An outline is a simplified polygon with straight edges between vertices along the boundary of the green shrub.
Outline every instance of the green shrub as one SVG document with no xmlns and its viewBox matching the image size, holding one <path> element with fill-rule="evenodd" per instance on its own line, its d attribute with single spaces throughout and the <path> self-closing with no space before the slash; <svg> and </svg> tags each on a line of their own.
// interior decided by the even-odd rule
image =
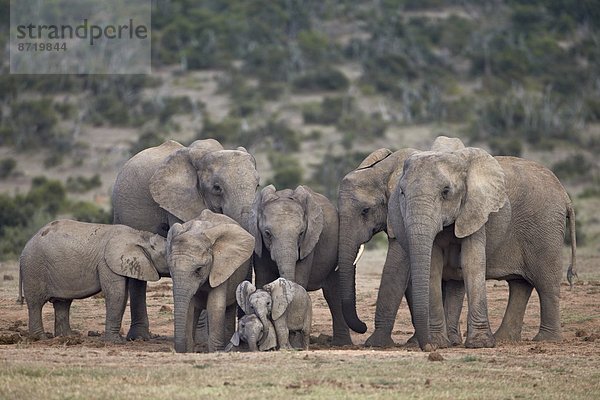
<svg viewBox="0 0 600 400">
<path fill-rule="evenodd" d="M 594 165 L 581 153 L 576 153 L 556 163 L 552 166 L 552 170 L 561 181 L 571 180 L 580 181 L 586 180 L 589 176 L 590 172 L 594 169 Z"/>
<path fill-rule="evenodd" d="M 294 89 L 299 92 L 324 91 L 334 91 L 347 90 L 350 83 L 347 77 L 343 73 L 336 69 L 328 67 L 327 68 L 319 69 L 314 71 L 308 72 L 294 80 L 292 84 Z"/>
<path fill-rule="evenodd" d="M 11 175 L 14 171 L 17 165 L 16 159 L 12 158 L 5 158 L 1 160 L 0 161 L 0 179 L 2 179 L 6 178 Z"/>
<path fill-rule="evenodd" d="M 493 155 L 500 155 L 520 157 L 522 153 L 523 149 L 522 141 L 517 138 L 491 138 L 488 143 L 490 147 L 491 151 Z"/>
<path fill-rule="evenodd" d="M 162 144 L 165 140 L 165 138 L 154 130 L 150 130 L 141 134 L 136 142 L 131 144 L 129 152 L 133 155 L 139 152 L 148 148 L 158 146 Z"/>
<path fill-rule="evenodd" d="M 303 171 L 298 160 L 293 156 L 282 153 L 271 152 L 268 157 L 268 158 L 273 170 L 272 185 L 273 183 L 278 190 L 288 188 L 292 189 L 297 187 L 302 181 Z"/>
<path fill-rule="evenodd" d="M 69 177 L 66 182 L 66 189 L 68 192 L 79 193 L 84 193 L 95 188 L 101 187 L 102 184 L 101 179 L 99 174 L 96 174 L 91 177 L 87 178 L 83 176 Z"/>
<path fill-rule="evenodd" d="M 85 222 L 96 223 L 111 224 L 113 219 L 111 211 L 110 213 L 92 203 L 88 202 L 81 201 L 75 203 L 70 207 L 69 211 L 70 211 L 74 220 Z"/>
<path fill-rule="evenodd" d="M 338 122 L 344 113 L 349 112 L 353 109 L 353 99 L 349 97 L 325 97 L 320 104 L 316 103 L 310 103 L 305 105 L 302 111 L 304 122 L 307 124 L 313 124 L 332 125 L 338 123 Z"/>
</svg>

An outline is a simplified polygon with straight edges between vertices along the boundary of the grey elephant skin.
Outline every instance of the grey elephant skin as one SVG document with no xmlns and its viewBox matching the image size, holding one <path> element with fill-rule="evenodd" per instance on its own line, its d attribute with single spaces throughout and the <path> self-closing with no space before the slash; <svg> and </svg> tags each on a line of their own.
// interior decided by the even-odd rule
<svg viewBox="0 0 600 400">
<path fill-rule="evenodd" d="M 295 348 L 308 350 L 309 346 L 312 320 L 312 303 L 310 297 L 304 288 L 298 284 L 283 278 L 279 278 L 274 281 L 264 286 L 263 289 L 270 294 L 272 301 L 272 306 L 271 317 L 277 336 L 277 340 L 280 349 L 288 349 Z"/>
<path fill-rule="evenodd" d="M 201 345 L 195 336 L 197 323 L 201 312 L 206 309 L 208 324 L 208 341 L 207 346 L 209 352 L 223 350 L 227 340 L 235 330 L 236 301 L 235 292 L 236 288 L 247 276 L 250 266 L 249 262 L 254 248 L 254 238 L 236 222 L 227 216 L 204 210 L 199 217 L 183 224 L 175 223 L 169 231 L 167 239 L 167 262 L 173 282 L 175 346 L 176 352 L 193 352 L 197 344 Z"/>
<path fill-rule="evenodd" d="M 256 239 L 254 254 L 254 268 L 257 287 L 261 287 L 280 277 L 297 283 L 309 291 L 321 289 L 331 311 L 333 323 L 333 345 L 347 345 L 352 343 L 348 328 L 342 314 L 337 265 L 338 215 L 335 206 L 325 197 L 304 186 L 298 186 L 295 190 L 287 189 L 277 191 L 273 185 L 269 185 L 257 194 L 249 221 L 249 231 Z"/>
<path fill-rule="evenodd" d="M 418 150 L 408 148 L 392 152 L 387 149 L 379 149 L 368 155 L 357 168 L 346 175 L 341 182 L 338 193 L 339 228 L 339 265 L 340 285 L 345 321 L 355 332 L 366 333 L 367 327 L 356 314 L 356 292 L 355 283 L 356 267 L 354 263 L 360 245 L 369 241 L 378 232 L 387 231 L 387 219 L 389 198 L 393 192 L 403 171 L 404 161 Z M 394 345 L 391 336 L 397 310 L 408 283 L 403 276 L 409 265 L 408 255 L 395 238 L 388 238 L 388 248 L 376 304 L 375 323 L 375 330 L 364 344 L 368 346 L 385 346 Z"/>
<path fill-rule="evenodd" d="M 267 351 L 277 349 L 277 339 L 273 328 L 269 331 L 265 330 L 264 325 L 256 314 L 248 314 L 242 316 L 238 321 L 238 328 L 232 337 L 225 351 Z"/>
<path fill-rule="evenodd" d="M 22 252 L 20 259 L 20 274 L 22 287 L 27 304 L 29 316 L 29 333 L 32 338 L 43 338 L 45 334 L 42 323 L 42 306 L 49 301 L 53 303 L 55 314 L 55 336 L 70 335 L 69 312 L 72 300 L 89 297 L 101 291 L 104 293 L 106 305 L 105 339 L 116 341 L 120 340 L 121 323 L 127 300 L 127 284 L 129 278 L 147 281 L 157 281 L 160 275 L 168 274 L 165 258 L 165 239 L 156 234 L 138 230 L 122 225 L 93 224 L 67 220 L 59 220 L 50 223 L 40 229 L 28 242 Z"/>
<path fill-rule="evenodd" d="M 453 151 L 418 152 L 405 161 L 403 174 L 389 202 L 388 234 L 397 238 L 410 257 L 410 274 L 414 296 L 413 319 L 421 349 L 447 343 L 445 319 L 441 294 L 441 279 L 463 281 L 468 298 L 467 347 L 490 347 L 495 345 L 495 339 L 520 340 L 524 312 L 533 288 L 539 293 L 541 308 L 541 322 L 539 332 L 534 339 L 556 341 L 561 339 L 559 300 L 562 272 L 561 255 L 567 217 L 571 238 L 575 237 L 575 217 L 569 196 L 553 173 L 537 163 L 513 157 L 493 157 L 482 149 L 466 148 Z M 509 280 L 509 299 L 506 312 L 501 325 L 494 336 L 491 332 L 488 318 L 485 279 Z M 571 243 L 572 261 L 568 276 L 575 272 L 575 240 Z M 457 305 L 445 304 L 447 308 L 460 311 L 462 292 Z M 408 269 L 403 276 L 407 279 Z"/>
<path fill-rule="evenodd" d="M 170 140 L 159 146 L 146 149 L 135 155 L 124 165 L 118 174 L 114 185 L 112 198 L 114 213 L 114 223 L 127 225 L 137 229 L 157 233 L 165 237 L 171 225 L 176 222 L 185 222 L 197 216 L 204 209 L 225 214 L 244 226 L 254 198 L 259 179 L 254 158 L 245 149 L 225 150 L 218 141 L 211 139 L 194 141 L 188 148 Z M 131 327 L 127 335 L 128 339 L 149 339 L 149 326 L 145 300 L 146 286 L 143 282 L 133 280 L 129 283 L 131 316 Z"/>
</svg>

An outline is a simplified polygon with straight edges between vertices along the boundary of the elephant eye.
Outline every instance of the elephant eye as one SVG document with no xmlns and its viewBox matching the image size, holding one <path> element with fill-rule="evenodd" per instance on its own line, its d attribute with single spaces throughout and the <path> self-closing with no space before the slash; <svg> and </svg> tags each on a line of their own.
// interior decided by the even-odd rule
<svg viewBox="0 0 600 400">
<path fill-rule="evenodd" d="M 220 194 L 222 191 L 222 189 L 220 185 L 216 183 L 214 185 L 213 183 L 212 189 L 214 193 Z"/>
<path fill-rule="evenodd" d="M 447 199 L 451 191 L 451 188 L 449 186 L 445 186 L 442 190 L 441 194 L 444 199 Z"/>
<path fill-rule="evenodd" d="M 270 230 L 266 229 L 264 232 L 264 234 L 265 238 L 270 239 L 272 236 L 272 234 Z"/>
<path fill-rule="evenodd" d="M 362 216 L 366 216 L 369 213 L 370 209 L 369 207 L 366 207 L 361 210 L 361 214 Z"/>
</svg>

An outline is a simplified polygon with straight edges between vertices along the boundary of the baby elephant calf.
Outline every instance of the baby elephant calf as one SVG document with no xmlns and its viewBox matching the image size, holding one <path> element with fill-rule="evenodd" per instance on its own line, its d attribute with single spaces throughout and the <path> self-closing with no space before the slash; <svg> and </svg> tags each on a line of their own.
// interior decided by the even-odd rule
<svg viewBox="0 0 600 400">
<path fill-rule="evenodd" d="M 127 299 L 127 287 L 128 277 L 146 281 L 156 281 L 161 276 L 169 276 L 165 258 L 165 239 L 158 235 L 133 229 L 123 225 L 113 225 L 95 224 L 66 220 L 59 220 L 50 223 L 40 229 L 28 242 L 22 252 L 20 259 L 20 288 L 24 293 L 29 315 L 29 335 L 36 340 L 45 337 L 42 321 L 42 307 L 48 301 L 53 303 L 55 314 L 55 336 L 70 335 L 69 313 L 72 300 L 86 298 L 102 291 L 105 297 L 106 307 L 105 339 L 117 341 L 122 339 L 120 335 L 121 322 Z M 22 300 L 22 292 L 18 297 Z"/>
</svg>

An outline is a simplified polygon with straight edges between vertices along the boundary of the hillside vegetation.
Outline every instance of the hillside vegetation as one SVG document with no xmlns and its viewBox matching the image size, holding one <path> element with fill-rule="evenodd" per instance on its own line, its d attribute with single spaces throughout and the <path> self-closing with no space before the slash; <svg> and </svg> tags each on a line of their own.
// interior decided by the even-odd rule
<svg viewBox="0 0 600 400">
<path fill-rule="evenodd" d="M 335 200 L 339 180 L 376 148 L 429 147 L 432 138 L 441 133 L 462 138 L 466 144 L 484 147 L 494 154 L 513 155 L 536 159 L 555 171 L 571 193 L 579 215 L 579 243 L 598 246 L 600 222 L 595 212 L 600 206 L 600 98 L 600 3 L 592 0 L 519 0 L 473 1 L 469 0 L 287 1 L 248 0 L 243 2 L 175 0 L 153 0 L 152 33 L 152 75 L 109 76 L 93 75 L 8 75 L 8 0 L 0 0 L 2 30 L 0 40 L 3 52 L 0 81 L 0 242 L 0 259 L 17 256 L 28 237 L 46 221 L 64 215 L 91 221 L 110 221 L 110 188 L 120 165 L 135 152 L 171 137 L 184 143 L 212 136 L 228 147 L 244 146 L 256 156 L 262 184 L 273 183 L 279 188 L 305 183 Z"/>
</svg>

